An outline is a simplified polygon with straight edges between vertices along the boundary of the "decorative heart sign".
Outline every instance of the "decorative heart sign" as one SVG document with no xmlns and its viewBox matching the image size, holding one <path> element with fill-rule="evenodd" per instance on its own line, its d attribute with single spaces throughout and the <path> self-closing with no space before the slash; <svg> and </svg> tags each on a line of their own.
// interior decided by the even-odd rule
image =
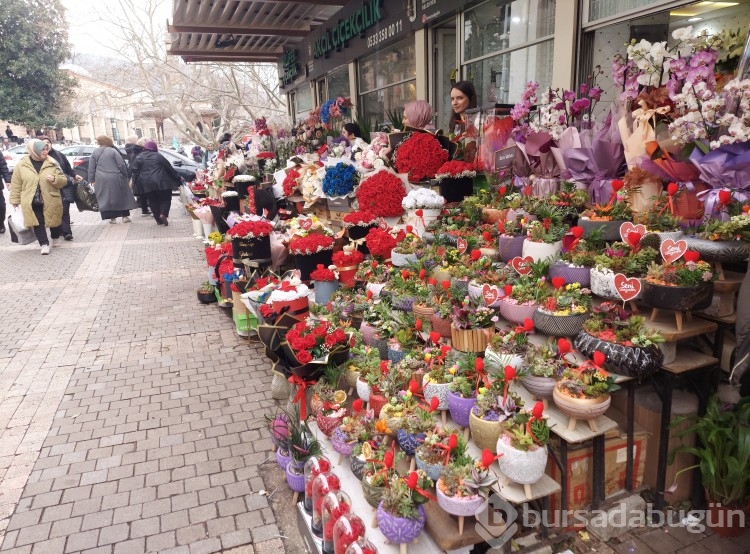
<svg viewBox="0 0 750 554">
<path fill-rule="evenodd" d="M 622 241 L 628 243 L 628 235 L 632 233 L 636 233 L 641 237 L 646 234 L 646 227 L 640 223 L 636 225 L 631 222 L 623 222 L 620 227 L 620 234 Z"/>
<path fill-rule="evenodd" d="M 497 301 L 499 296 L 499 292 L 497 288 L 493 287 L 488 284 L 484 284 L 482 288 L 482 297 L 484 301 L 485 305 L 490 306 Z"/>
<path fill-rule="evenodd" d="M 382 230 L 388 230 L 389 228 L 388 222 L 381 218 L 379 224 L 379 228 Z"/>
<path fill-rule="evenodd" d="M 614 281 L 615 287 L 622 300 L 627 302 L 637 297 L 641 290 L 641 283 L 639 279 L 635 278 L 628 278 L 623 274 L 619 273 L 614 276 Z"/>
<path fill-rule="evenodd" d="M 673 239 L 665 239 L 660 246 L 660 251 L 663 258 L 667 263 L 673 263 L 684 255 L 687 250 L 687 242 L 683 240 L 674 241 Z"/>
<path fill-rule="evenodd" d="M 313 222 L 311 218 L 298 218 L 298 223 L 301 229 L 307 231 L 312 228 Z"/>
<path fill-rule="evenodd" d="M 462 238 L 458 238 L 457 241 L 457 249 L 461 254 L 465 253 L 468 247 L 468 244 L 466 239 Z"/>
<path fill-rule="evenodd" d="M 526 256 L 525 258 L 517 257 L 513 258 L 510 262 L 511 266 L 521 275 L 528 275 L 531 271 L 531 265 L 534 261 L 531 256 Z"/>
</svg>

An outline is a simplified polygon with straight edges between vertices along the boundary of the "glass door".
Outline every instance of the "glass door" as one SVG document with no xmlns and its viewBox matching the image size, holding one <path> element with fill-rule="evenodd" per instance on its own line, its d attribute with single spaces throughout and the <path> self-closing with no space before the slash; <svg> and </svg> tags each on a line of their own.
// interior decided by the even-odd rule
<svg viewBox="0 0 750 554">
<path fill-rule="evenodd" d="M 450 91 L 453 83 L 461 80 L 458 74 L 457 40 L 455 26 L 446 28 L 436 28 L 434 35 L 434 44 L 433 77 L 434 89 L 431 103 L 435 114 L 435 128 L 447 131 L 451 115 Z"/>
</svg>

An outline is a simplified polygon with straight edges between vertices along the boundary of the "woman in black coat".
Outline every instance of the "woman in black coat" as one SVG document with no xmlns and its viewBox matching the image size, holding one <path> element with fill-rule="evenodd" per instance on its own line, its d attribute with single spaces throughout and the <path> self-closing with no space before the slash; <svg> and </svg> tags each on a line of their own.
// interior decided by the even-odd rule
<svg viewBox="0 0 750 554">
<path fill-rule="evenodd" d="M 180 177 L 165 157 L 158 153 L 156 142 L 148 140 L 143 146 L 143 152 L 137 155 L 132 167 L 133 188 L 147 198 L 152 213 L 158 225 L 168 225 L 168 219 L 173 189 L 178 188 L 181 182 Z"/>
</svg>

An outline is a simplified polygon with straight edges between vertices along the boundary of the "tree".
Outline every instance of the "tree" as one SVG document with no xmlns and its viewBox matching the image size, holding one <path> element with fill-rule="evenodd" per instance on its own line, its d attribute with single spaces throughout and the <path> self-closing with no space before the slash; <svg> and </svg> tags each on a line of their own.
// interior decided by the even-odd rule
<svg viewBox="0 0 750 554">
<path fill-rule="evenodd" d="M 75 81 L 58 68 L 69 55 L 68 37 L 60 0 L 48 0 L 41 2 L 30 0 L 0 0 L 0 99 L 0 119 L 35 128 L 69 126 L 76 123 L 77 116 L 69 111 L 69 102 Z"/>
</svg>

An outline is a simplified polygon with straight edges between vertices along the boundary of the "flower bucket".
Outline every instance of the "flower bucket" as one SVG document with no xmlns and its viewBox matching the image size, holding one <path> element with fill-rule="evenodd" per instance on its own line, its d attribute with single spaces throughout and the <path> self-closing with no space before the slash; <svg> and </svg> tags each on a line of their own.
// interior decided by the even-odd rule
<svg viewBox="0 0 750 554">
<path fill-rule="evenodd" d="M 603 235 L 603 239 L 607 242 L 621 241 L 620 230 L 620 226 L 624 221 L 620 220 L 606 221 L 594 221 L 584 218 L 579 218 L 578 225 L 584 229 L 584 237 L 588 237 L 594 229 L 602 229 Z"/>
<path fill-rule="evenodd" d="M 536 330 L 544 334 L 556 337 L 568 337 L 577 335 L 581 330 L 585 322 L 591 315 L 587 312 L 581 314 L 561 315 L 555 315 L 542 312 L 538 307 L 533 316 L 534 325 Z"/>
<path fill-rule="evenodd" d="M 505 476 L 512 481 L 521 484 L 532 484 L 537 482 L 544 476 L 548 458 L 547 446 L 539 447 L 525 451 L 519 450 L 513 447 L 508 436 L 503 434 L 498 440 L 496 448 L 498 454 L 504 454 L 498 460 L 499 467 Z"/>
<path fill-rule="evenodd" d="M 502 423 L 498 421 L 487 421 L 476 416 L 472 411 L 470 414 L 470 422 L 469 427 L 471 431 L 472 438 L 477 447 L 481 450 L 488 449 L 496 455 L 497 442 L 503 430 Z"/>
<path fill-rule="evenodd" d="M 353 266 L 348 266 L 342 267 L 336 266 L 336 270 L 339 274 L 339 282 L 346 286 L 350 286 L 354 284 L 357 270 L 357 265 Z"/>
<path fill-rule="evenodd" d="M 585 267 L 578 267 L 569 265 L 563 261 L 557 261 L 550 267 L 549 278 L 557 277 L 561 277 L 565 278 L 566 283 L 579 283 L 582 288 L 588 288 L 590 285 L 591 276 L 590 278 L 591 268 Z"/>
<path fill-rule="evenodd" d="M 548 259 L 556 259 L 560 254 L 563 242 L 559 241 L 552 243 L 535 242 L 527 240 L 523 243 L 522 252 L 522 257 L 526 257 L 530 256 L 535 262 Z"/>
<path fill-rule="evenodd" d="M 414 456 L 416 450 L 426 436 L 426 433 L 413 434 L 409 433 L 402 428 L 399 428 L 396 434 L 396 439 L 401 450 L 409 456 Z"/>
<path fill-rule="evenodd" d="M 452 338 L 452 327 L 450 319 L 443 319 L 434 314 L 430 321 L 432 330 L 438 332 L 442 338 Z"/>
<path fill-rule="evenodd" d="M 462 177 L 460 178 L 447 178 L 443 179 L 438 183 L 440 195 L 445 199 L 446 203 L 454 203 L 463 201 L 464 198 L 473 194 L 473 177 Z"/>
<path fill-rule="evenodd" d="M 478 494 L 470 497 L 446 496 L 438 486 L 436 489 L 436 493 L 439 506 L 446 512 L 454 516 L 469 517 L 473 516 L 487 501 L 483 497 Z"/>
<path fill-rule="evenodd" d="M 406 544 L 415 540 L 421 533 L 424 527 L 425 521 L 425 515 L 424 508 L 420 505 L 417 506 L 419 517 L 415 519 L 405 518 L 395 516 L 383 510 L 382 503 L 377 506 L 376 516 L 379 529 L 388 541 L 393 544 Z"/>
<path fill-rule="evenodd" d="M 331 266 L 333 251 L 331 250 L 324 250 L 316 253 L 307 255 L 297 254 L 293 256 L 295 269 L 300 270 L 301 276 L 301 280 L 306 281 L 310 281 L 310 273 L 315 270 L 318 264 L 321 264 L 326 267 Z"/>
<path fill-rule="evenodd" d="M 538 399 L 546 399 L 551 398 L 555 387 L 557 383 L 557 379 L 554 377 L 541 377 L 532 375 L 528 375 L 522 378 L 521 382 L 524 387 L 528 391 Z"/>
<path fill-rule="evenodd" d="M 651 308 L 675 311 L 700 311 L 710 306 L 713 296 L 713 283 L 709 282 L 704 284 L 690 287 L 671 286 L 656 284 L 644 279 L 642 283 L 642 289 L 640 298 L 642 303 Z"/>
<path fill-rule="evenodd" d="M 533 319 L 533 316 L 538 306 L 536 303 L 530 305 L 514 304 L 505 299 L 501 301 L 499 309 L 503 318 L 516 325 L 522 325 L 525 319 Z"/>
<path fill-rule="evenodd" d="M 494 333 L 493 328 L 477 329 L 459 329 L 451 324 L 451 343 L 454 349 L 463 352 L 482 352 L 486 349 L 489 342 L 490 336 Z"/>
<path fill-rule="evenodd" d="M 470 416 L 471 410 L 477 401 L 476 396 L 465 398 L 449 390 L 447 396 L 447 403 L 451 418 L 455 423 L 462 427 L 469 427 Z"/>
<path fill-rule="evenodd" d="M 522 256 L 523 249 L 523 245 L 527 237 L 523 236 L 513 237 L 498 236 L 498 247 L 499 255 L 502 261 L 508 262 L 514 258 Z"/>
<path fill-rule="evenodd" d="M 434 397 L 438 398 L 439 400 L 438 410 L 447 410 L 448 408 L 447 398 L 449 391 L 449 383 L 428 383 L 424 385 L 423 391 L 425 400 L 428 405 Z"/>
<path fill-rule="evenodd" d="M 340 287 L 340 283 L 337 281 L 314 281 L 314 287 L 315 303 L 319 305 L 324 305 L 328 303 L 332 294 Z"/>
</svg>

